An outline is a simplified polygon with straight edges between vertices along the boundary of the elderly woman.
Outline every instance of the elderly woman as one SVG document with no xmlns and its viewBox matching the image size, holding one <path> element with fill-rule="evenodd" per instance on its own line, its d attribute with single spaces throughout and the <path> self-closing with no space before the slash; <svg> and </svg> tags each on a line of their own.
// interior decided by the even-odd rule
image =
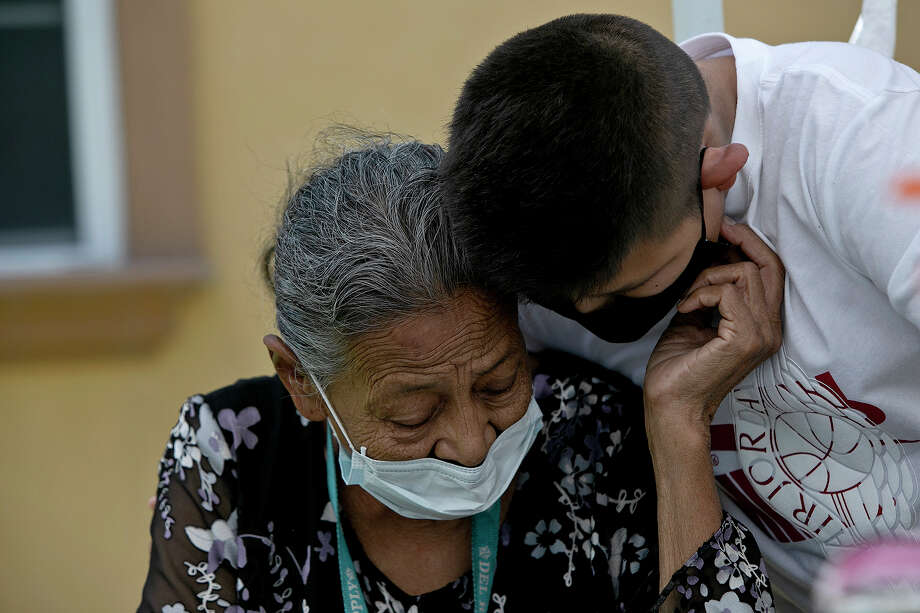
<svg viewBox="0 0 920 613">
<path fill-rule="evenodd" d="M 725 514 L 719 531 L 684 554 L 685 566 L 660 568 L 656 503 L 667 498 L 667 490 L 658 493 L 643 424 L 642 392 L 623 377 L 564 356 L 543 356 L 533 365 L 517 328 L 515 299 L 478 290 L 441 217 L 435 174 L 442 152 L 435 146 L 374 140 L 313 171 L 288 202 L 274 248 L 273 275 L 279 333 L 264 339 L 278 376 L 243 380 L 210 394 L 192 396 L 183 406 L 160 465 L 150 568 L 139 610 L 162 612 L 340 611 L 409 612 L 640 611 L 674 600 L 680 610 L 770 611 L 771 596 L 757 546 L 745 529 Z"/>
</svg>

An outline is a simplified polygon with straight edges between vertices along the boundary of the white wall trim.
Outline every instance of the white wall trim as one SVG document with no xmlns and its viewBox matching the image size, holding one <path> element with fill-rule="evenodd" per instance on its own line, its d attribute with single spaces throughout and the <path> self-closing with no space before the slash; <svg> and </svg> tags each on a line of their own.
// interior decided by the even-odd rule
<svg viewBox="0 0 920 613">
<path fill-rule="evenodd" d="M 67 77 L 68 107 L 77 243 L 72 245 L 11 246 L 0 249 L 0 273 L 7 276 L 82 268 L 108 268 L 123 265 L 126 256 L 125 183 L 123 153 L 123 133 L 114 0 L 63 0 L 64 45 Z"/>
<path fill-rule="evenodd" d="M 711 32 L 724 32 L 724 26 L 723 5 L 722 0 L 672 0 L 672 16 L 674 32 L 674 41 L 679 43 L 700 34 Z"/>
<path fill-rule="evenodd" d="M 125 229 L 123 138 L 116 38 L 115 9 L 113 0 L 64 0 L 65 35 L 71 116 L 72 158 L 74 162 L 74 185 L 78 239 L 85 247 L 89 264 L 116 265 L 123 261 L 125 254 Z"/>
</svg>

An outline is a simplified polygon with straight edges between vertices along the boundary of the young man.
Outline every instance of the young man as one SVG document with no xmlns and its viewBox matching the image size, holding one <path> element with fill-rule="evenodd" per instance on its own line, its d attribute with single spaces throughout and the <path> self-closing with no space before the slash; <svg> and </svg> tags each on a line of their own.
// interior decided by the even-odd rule
<svg viewBox="0 0 920 613">
<path fill-rule="evenodd" d="M 876 53 L 841 43 L 808 43 L 774 46 L 722 34 L 700 35 L 679 47 L 643 23 L 611 14 L 564 17 L 513 37 L 495 49 L 469 77 L 455 109 L 444 176 L 448 211 L 485 282 L 517 291 L 526 298 L 521 323 L 531 349 L 550 347 L 585 356 L 648 386 L 678 334 L 691 335 L 691 328 L 673 325 L 662 338 L 678 299 L 681 313 L 715 306 L 723 318 L 715 333 L 697 327 L 703 341 L 683 351 L 682 369 L 671 371 L 715 392 L 719 375 L 694 359 L 731 341 L 729 303 L 747 288 L 770 284 L 767 260 L 709 267 L 723 216 L 747 225 L 723 226 L 722 235 L 749 254 L 760 239 L 785 263 L 782 347 L 718 399 L 711 426 L 711 462 L 724 508 L 745 520 L 757 532 L 782 610 L 807 607 L 809 586 L 819 565 L 835 549 L 917 530 L 920 508 L 920 205 L 900 202 L 891 185 L 920 164 L 920 74 Z M 773 313 L 761 310 L 755 321 Z"/>
</svg>

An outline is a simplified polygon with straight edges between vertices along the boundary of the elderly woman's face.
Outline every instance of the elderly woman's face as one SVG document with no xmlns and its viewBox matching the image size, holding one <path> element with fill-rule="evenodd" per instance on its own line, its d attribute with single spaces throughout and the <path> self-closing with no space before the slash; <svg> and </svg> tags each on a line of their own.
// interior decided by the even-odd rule
<svg viewBox="0 0 920 613">
<path fill-rule="evenodd" d="M 524 415 L 531 399 L 532 387 L 526 352 L 516 321 L 516 312 L 498 306 L 479 293 L 468 291 L 451 300 L 445 309 L 418 314 L 381 333 L 366 335 L 352 347 L 349 372 L 328 390 L 330 399 L 356 449 L 366 445 L 368 457 L 381 460 L 402 460 L 433 457 L 467 466 L 475 466 L 481 463 L 497 435 Z"/>
</svg>

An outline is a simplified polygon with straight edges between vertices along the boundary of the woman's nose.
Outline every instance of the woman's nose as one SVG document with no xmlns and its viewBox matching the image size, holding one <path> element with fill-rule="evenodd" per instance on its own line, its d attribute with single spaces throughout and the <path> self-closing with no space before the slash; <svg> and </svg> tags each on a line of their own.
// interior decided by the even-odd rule
<svg viewBox="0 0 920 613">
<path fill-rule="evenodd" d="M 434 455 L 439 459 L 470 467 L 475 467 L 482 463 L 497 435 L 494 427 L 489 421 L 488 412 L 481 407 L 473 405 L 467 405 L 462 407 L 455 407 L 450 419 L 446 420 L 445 428 L 434 448 Z"/>
</svg>

